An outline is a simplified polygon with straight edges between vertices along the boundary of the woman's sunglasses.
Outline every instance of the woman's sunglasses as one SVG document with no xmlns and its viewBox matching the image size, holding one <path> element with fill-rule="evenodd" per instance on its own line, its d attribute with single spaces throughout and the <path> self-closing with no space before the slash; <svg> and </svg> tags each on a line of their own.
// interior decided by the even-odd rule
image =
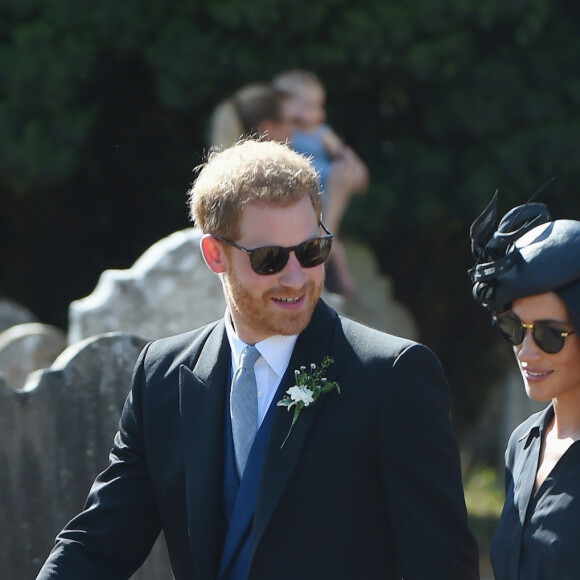
<svg viewBox="0 0 580 580">
<path fill-rule="evenodd" d="M 494 321 L 498 329 L 501 336 L 511 344 L 515 346 L 520 345 L 523 341 L 525 336 L 526 330 L 530 329 L 534 340 L 538 347 L 543 351 L 549 354 L 554 354 L 562 350 L 567 336 L 574 333 L 575 331 L 566 331 L 554 326 L 544 323 L 527 324 L 522 322 L 518 317 L 511 313 L 494 316 Z"/>
<path fill-rule="evenodd" d="M 311 268 L 321 264 L 326 260 L 331 250 L 333 235 L 321 221 L 321 226 L 328 235 L 314 238 L 292 247 L 266 246 L 253 249 L 248 249 L 232 241 L 213 234 L 215 238 L 240 250 L 249 256 L 252 270 L 260 275 L 270 275 L 275 274 L 283 270 L 288 262 L 290 253 L 294 252 L 301 266 L 305 268 Z"/>
</svg>

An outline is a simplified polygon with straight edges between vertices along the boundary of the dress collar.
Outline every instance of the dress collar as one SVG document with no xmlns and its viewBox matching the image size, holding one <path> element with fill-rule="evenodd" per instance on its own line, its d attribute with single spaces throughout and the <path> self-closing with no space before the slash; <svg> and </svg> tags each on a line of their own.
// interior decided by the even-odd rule
<svg viewBox="0 0 580 580">
<path fill-rule="evenodd" d="M 554 409 L 552 404 L 549 404 L 545 409 L 537 414 L 536 418 L 529 426 L 527 430 L 522 433 L 518 440 L 519 441 L 526 439 L 525 447 L 527 447 L 531 444 L 532 440 L 539 437 L 541 439 L 546 428 L 552 420 L 554 416 Z"/>
</svg>

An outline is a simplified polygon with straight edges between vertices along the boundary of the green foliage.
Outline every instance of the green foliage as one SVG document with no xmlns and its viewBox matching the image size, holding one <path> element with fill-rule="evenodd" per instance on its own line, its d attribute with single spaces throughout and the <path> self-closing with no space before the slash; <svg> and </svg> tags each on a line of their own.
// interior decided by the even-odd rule
<svg viewBox="0 0 580 580">
<path fill-rule="evenodd" d="M 368 195 L 353 201 L 342 231 L 347 235 L 363 238 L 374 248 L 383 270 L 394 279 L 395 293 L 416 314 L 424 340 L 443 358 L 454 391 L 456 423 L 463 429 L 475 421 L 493 374 L 485 362 L 491 339 L 486 333 L 487 319 L 472 303 L 466 272 L 471 263 L 467 227 L 498 188 L 502 210 L 522 202 L 553 176 L 557 178 L 542 195 L 556 216 L 580 217 L 580 198 L 574 194 L 580 159 L 576 152 L 579 129 L 580 84 L 577 73 L 580 43 L 576 30 L 580 8 L 573 0 L 361 0 L 355 3 L 344 0 L 211 0 L 97 0 L 73 3 L 66 0 L 6 0 L 0 4 L 0 191 L 3 206 L 0 225 L 2 255 L 11 257 L 0 269 L 0 292 L 27 304 L 45 321 L 66 324 L 67 303 L 91 291 L 102 268 L 128 267 L 150 243 L 187 223 L 184 194 L 206 146 L 205 129 L 214 104 L 246 82 L 268 79 L 281 70 L 296 66 L 316 71 L 327 87 L 329 121 L 369 164 L 372 182 Z"/>
<path fill-rule="evenodd" d="M 502 479 L 496 470 L 482 465 L 476 465 L 464 478 L 465 499 L 469 516 L 470 526 L 477 539 L 481 555 L 488 556 L 493 533 L 498 523 L 504 501 L 504 495 Z"/>
<path fill-rule="evenodd" d="M 11 44 L 0 45 L 0 184 L 5 183 L 9 191 L 19 193 L 49 182 L 58 183 L 70 177 L 80 162 L 79 149 L 94 119 L 94 107 L 81 107 L 75 101 L 78 85 L 91 56 L 79 48 L 73 37 L 66 34 L 62 35 L 45 20 L 33 20 L 22 24 L 13 31 Z"/>
</svg>

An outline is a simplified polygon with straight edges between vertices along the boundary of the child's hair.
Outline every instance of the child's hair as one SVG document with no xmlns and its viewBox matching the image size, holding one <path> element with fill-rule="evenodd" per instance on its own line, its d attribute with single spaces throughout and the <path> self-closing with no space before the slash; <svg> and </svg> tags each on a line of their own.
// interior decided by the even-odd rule
<svg viewBox="0 0 580 580">
<path fill-rule="evenodd" d="M 272 85 L 277 89 L 293 96 L 297 96 L 300 90 L 305 87 L 314 87 L 323 89 L 323 86 L 320 80 L 314 72 L 297 69 L 280 72 L 272 79 Z"/>
<path fill-rule="evenodd" d="M 268 83 L 254 83 L 241 88 L 231 97 L 221 102 L 216 108 L 212 116 L 208 143 L 212 146 L 230 146 L 242 136 L 258 135 L 261 122 L 267 119 L 277 122 L 281 121 L 282 115 L 282 102 L 289 95 Z"/>
</svg>

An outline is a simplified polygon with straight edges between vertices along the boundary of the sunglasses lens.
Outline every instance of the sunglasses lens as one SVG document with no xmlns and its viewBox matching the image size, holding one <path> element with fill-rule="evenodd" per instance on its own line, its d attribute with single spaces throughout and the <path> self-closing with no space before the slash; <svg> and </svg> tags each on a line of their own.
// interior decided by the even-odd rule
<svg viewBox="0 0 580 580">
<path fill-rule="evenodd" d="M 250 259 L 253 270 L 260 275 L 265 275 L 274 274 L 281 271 L 286 265 L 289 258 L 289 251 L 279 246 L 268 246 L 253 250 Z"/>
<path fill-rule="evenodd" d="M 561 334 L 561 330 L 547 325 L 537 324 L 533 329 L 533 337 L 538 346 L 544 351 L 549 354 L 554 354 L 560 351 L 564 347 L 565 338 Z"/>
<path fill-rule="evenodd" d="M 277 273 L 283 270 L 288 262 L 291 251 L 295 251 L 296 256 L 301 266 L 305 268 L 310 268 L 318 265 L 324 262 L 329 255 L 332 243 L 332 238 L 316 238 L 304 242 L 297 247 L 287 248 L 276 246 L 267 246 L 251 250 L 250 257 L 250 262 L 253 270 L 260 275 L 268 275 Z"/>
<path fill-rule="evenodd" d="M 538 347 L 545 352 L 549 354 L 554 354 L 558 352 L 563 348 L 565 341 L 565 337 L 561 334 L 562 330 L 558 328 L 544 324 L 539 323 L 534 325 L 532 329 L 532 336 Z M 520 320 L 509 315 L 503 315 L 496 318 L 496 324 L 501 336 L 511 344 L 515 346 L 519 345 L 523 342 L 525 335 L 525 330 Z"/>
<path fill-rule="evenodd" d="M 302 267 L 308 268 L 317 266 L 325 261 L 329 254 L 332 240 L 324 238 L 316 238 L 318 239 L 309 240 L 300 245 L 296 250 L 296 255 Z"/>
<path fill-rule="evenodd" d="M 525 330 L 521 325 L 520 321 L 510 316 L 498 316 L 496 320 L 497 327 L 501 336 L 511 344 L 515 346 L 522 343 L 525 335 Z"/>
</svg>

